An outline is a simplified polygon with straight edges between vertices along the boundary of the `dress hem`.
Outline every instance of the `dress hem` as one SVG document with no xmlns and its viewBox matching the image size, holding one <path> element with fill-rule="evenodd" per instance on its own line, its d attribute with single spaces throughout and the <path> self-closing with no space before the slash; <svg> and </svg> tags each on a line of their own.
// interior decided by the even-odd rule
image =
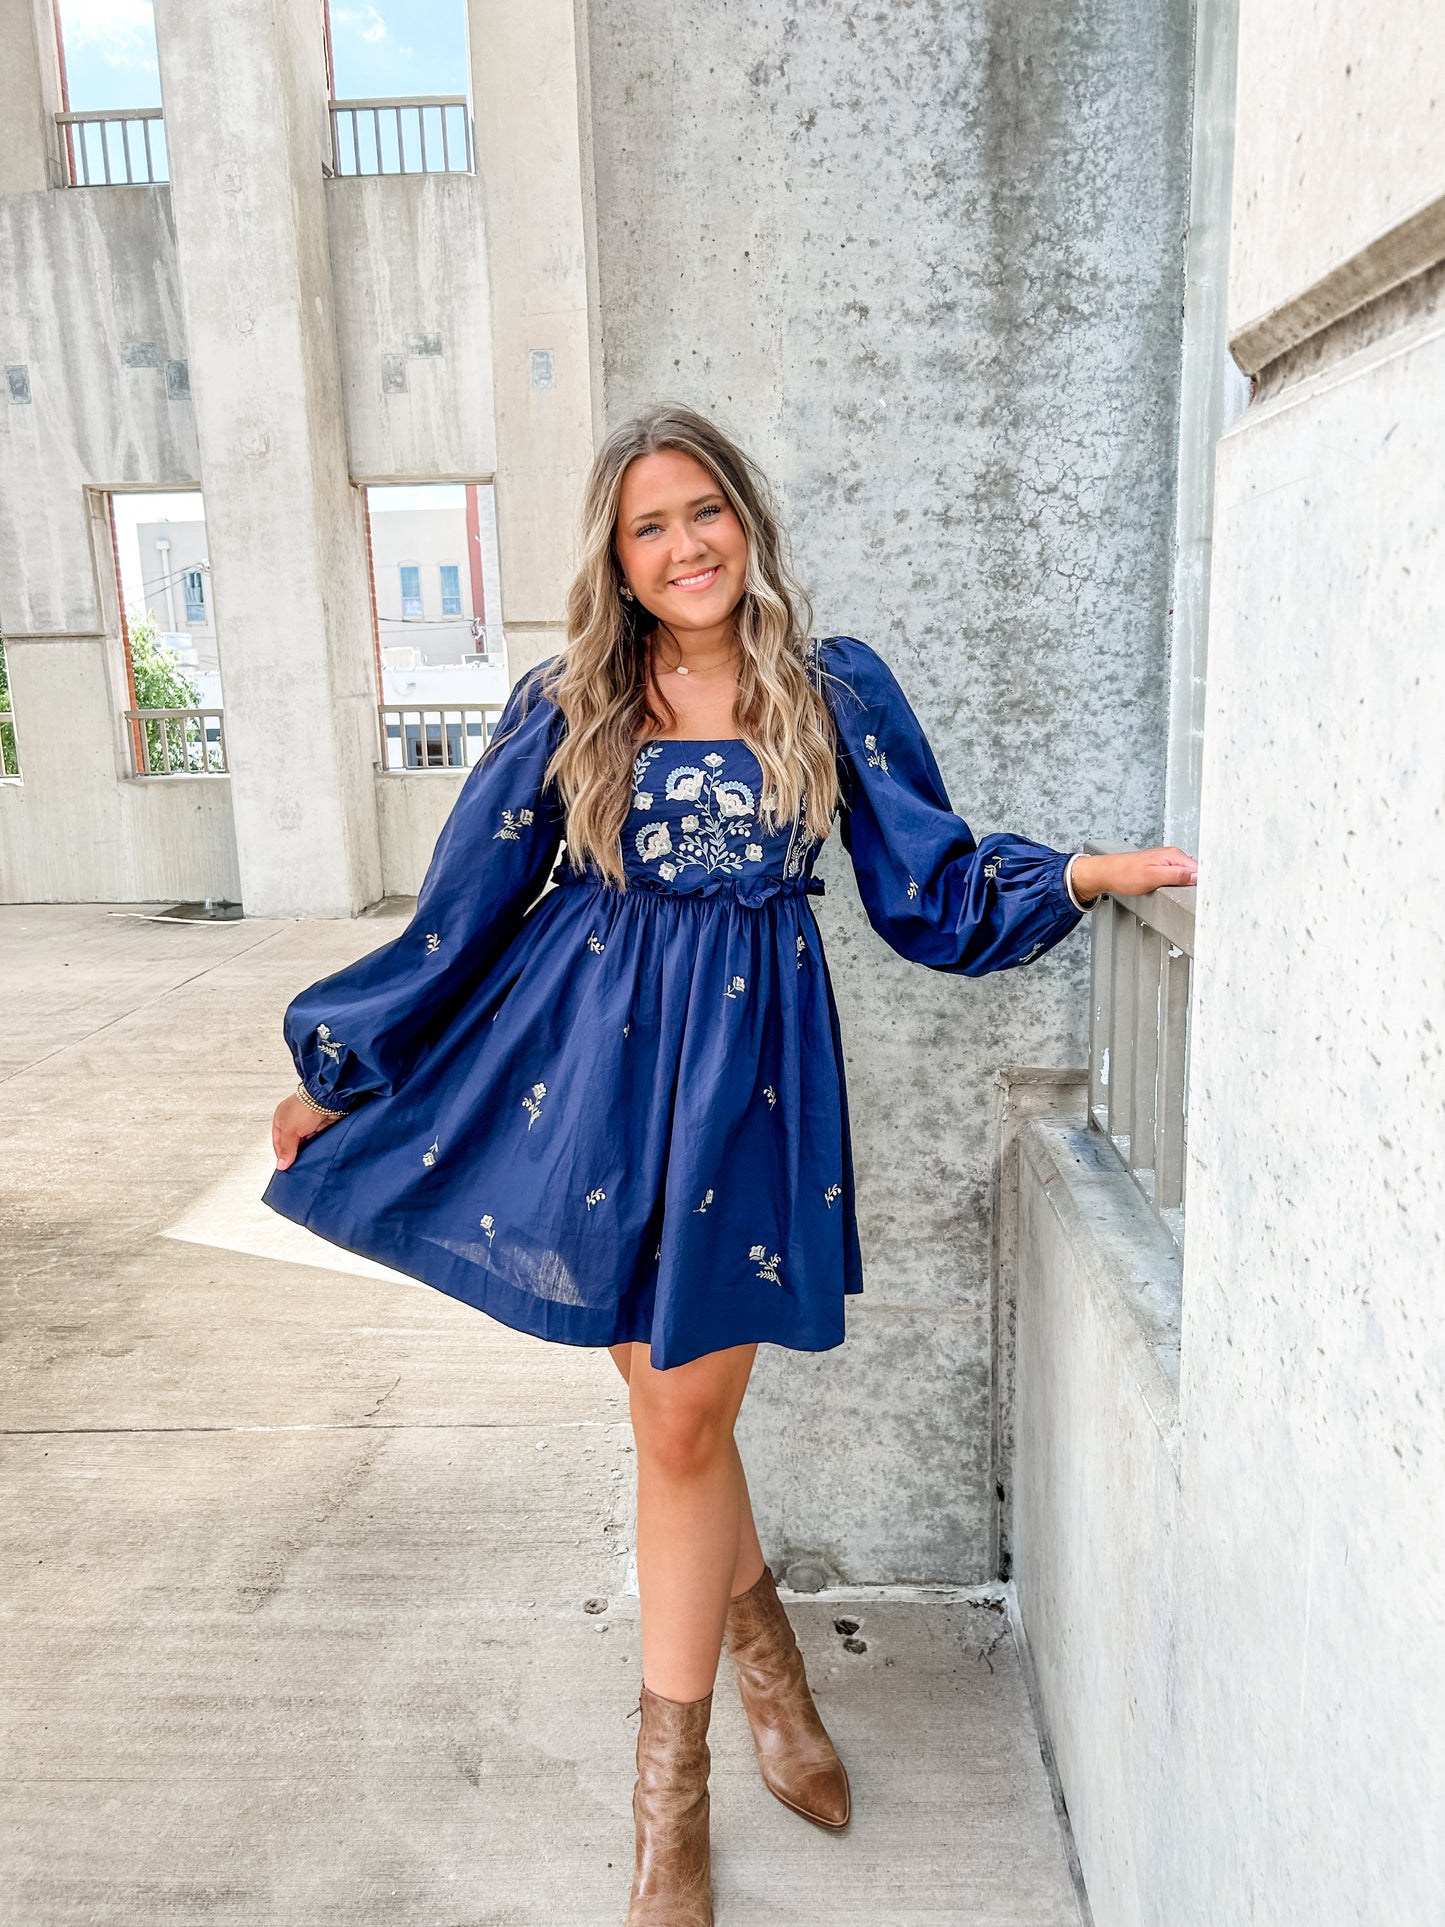
<svg viewBox="0 0 1445 1927">
<path fill-rule="evenodd" d="M 779 1335 L 776 1329 L 760 1329 L 741 1335 L 730 1334 L 724 1342 L 676 1347 L 657 1343 L 651 1306 L 631 1319 L 619 1317 L 620 1308 L 589 1312 L 586 1308 L 551 1304 L 508 1286 L 504 1280 L 492 1277 L 485 1292 L 424 1273 L 418 1266 L 411 1246 L 396 1246 L 378 1233 L 375 1221 L 339 1220 L 328 1226 L 317 1219 L 315 1196 L 292 1209 L 277 1196 L 289 1175 L 276 1172 L 261 1200 L 285 1219 L 298 1224 L 330 1244 L 398 1272 L 525 1335 L 582 1349 L 603 1349 L 619 1343 L 648 1343 L 654 1369 L 669 1369 L 738 1345 L 767 1344 L 802 1353 L 822 1353 L 845 1343 L 846 1330 L 819 1332 L 814 1339 Z M 583 1336 L 576 1328 L 579 1318 L 594 1321 L 597 1335 Z M 862 1284 L 850 1281 L 843 1288 L 843 1297 L 861 1296 Z M 562 1329 L 564 1312 L 573 1330 Z"/>
</svg>

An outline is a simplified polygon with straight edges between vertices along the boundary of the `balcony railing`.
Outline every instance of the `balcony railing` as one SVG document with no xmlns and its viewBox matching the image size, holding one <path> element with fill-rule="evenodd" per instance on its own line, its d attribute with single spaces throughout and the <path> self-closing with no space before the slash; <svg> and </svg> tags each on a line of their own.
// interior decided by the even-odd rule
<svg viewBox="0 0 1445 1927">
<path fill-rule="evenodd" d="M 169 179 L 168 160 L 162 109 L 149 108 L 108 112 L 60 113 L 54 117 L 61 134 L 67 181 L 70 187 L 166 183 Z"/>
<path fill-rule="evenodd" d="M 227 774 L 228 770 L 223 713 L 220 709 L 133 709 L 124 712 L 130 741 L 133 774 L 138 777 Z"/>
<path fill-rule="evenodd" d="M 471 116 L 466 96 L 433 96 L 390 99 L 333 100 L 330 108 L 334 172 L 346 177 L 447 172 L 473 173 L 475 169 Z"/>
<path fill-rule="evenodd" d="M 379 706 L 382 769 L 389 771 L 468 769 L 480 759 L 502 710 L 500 705 L 386 705 Z"/>
<path fill-rule="evenodd" d="M 1145 897 L 1106 897 L 1093 912 L 1089 1106 L 1092 1123 L 1104 1134 L 1170 1234 L 1183 1245 L 1187 1124 L 1186 1109 L 1195 889 L 1172 887 Z M 1090 854 L 1115 853 L 1104 846 L 1088 845 Z"/>
</svg>

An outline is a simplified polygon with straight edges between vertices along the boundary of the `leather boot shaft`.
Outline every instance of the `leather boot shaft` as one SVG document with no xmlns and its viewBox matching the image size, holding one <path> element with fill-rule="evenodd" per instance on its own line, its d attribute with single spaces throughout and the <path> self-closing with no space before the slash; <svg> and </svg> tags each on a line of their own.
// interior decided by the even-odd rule
<svg viewBox="0 0 1445 1927">
<path fill-rule="evenodd" d="M 780 1801 L 817 1824 L 836 1829 L 846 1825 L 852 1806 L 847 1775 L 820 1717 L 807 1682 L 803 1659 L 770 1570 L 766 1567 L 756 1586 L 730 1602 L 727 1623 L 727 1645 L 734 1663 L 764 1782 Z"/>
<path fill-rule="evenodd" d="M 676 1702 L 651 1693 L 644 1684 L 641 1695 L 633 1810 L 636 1828 L 636 1867 L 627 1927 L 713 1927 L 710 1856 L 708 1779 L 711 1759 L 706 1739 L 713 1695 L 691 1702 Z"/>
</svg>

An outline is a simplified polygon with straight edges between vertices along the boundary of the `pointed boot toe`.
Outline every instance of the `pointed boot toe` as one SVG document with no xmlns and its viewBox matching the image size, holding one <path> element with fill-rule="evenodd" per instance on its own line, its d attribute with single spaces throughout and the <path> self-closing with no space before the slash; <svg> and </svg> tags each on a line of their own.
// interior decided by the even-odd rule
<svg viewBox="0 0 1445 1927">
<path fill-rule="evenodd" d="M 796 1638 L 778 1595 L 771 1571 L 767 1567 L 754 1587 L 730 1602 L 726 1634 L 765 1785 L 783 1804 L 818 1825 L 835 1830 L 846 1826 L 852 1809 L 848 1777 L 813 1701 Z"/>
<path fill-rule="evenodd" d="M 627 1927 L 713 1927 L 710 1858 L 708 1777 L 711 1764 L 707 1736 L 712 1696 L 694 1702 L 676 1702 L 651 1693 L 644 1685 L 641 1691 L 636 1783 L 632 1800 L 636 1830 L 636 1863 Z"/>
</svg>

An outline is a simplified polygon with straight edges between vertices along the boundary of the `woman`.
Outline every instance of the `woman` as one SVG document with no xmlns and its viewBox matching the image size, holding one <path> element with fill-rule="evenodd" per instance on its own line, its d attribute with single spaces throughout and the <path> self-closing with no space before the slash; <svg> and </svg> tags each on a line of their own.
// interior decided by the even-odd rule
<svg viewBox="0 0 1445 1927">
<path fill-rule="evenodd" d="M 404 935 L 296 998 L 285 1024 L 302 1083 L 276 1110 L 269 1204 L 335 1242 L 413 1275 L 521 1330 L 564 1343 L 608 1347 L 627 1384 L 636 1444 L 643 1665 L 631 1927 L 711 1923 L 706 1737 L 718 1656 L 725 1631 L 767 1787 L 802 1816 L 836 1829 L 849 1820 L 849 1781 L 813 1704 L 796 1644 L 760 1548 L 733 1431 L 758 1342 L 822 1351 L 844 1340 L 843 1298 L 862 1287 L 837 1013 L 808 896 L 823 890 L 812 862 L 836 815 L 873 926 L 902 955 L 939 970 L 975 974 L 1029 963 L 1065 936 L 1099 892 L 1142 893 L 1195 878 L 1193 861 L 1173 848 L 1114 857 L 1070 856 L 1010 834 L 975 840 L 951 807 L 931 751 L 894 677 L 870 647 L 846 637 L 810 642 L 807 603 L 790 576 L 765 483 L 718 428 L 688 410 L 662 407 L 617 430 L 596 457 L 585 495 L 582 563 L 568 599 L 568 646 L 514 688 L 489 749 L 462 787 Z"/>
</svg>

